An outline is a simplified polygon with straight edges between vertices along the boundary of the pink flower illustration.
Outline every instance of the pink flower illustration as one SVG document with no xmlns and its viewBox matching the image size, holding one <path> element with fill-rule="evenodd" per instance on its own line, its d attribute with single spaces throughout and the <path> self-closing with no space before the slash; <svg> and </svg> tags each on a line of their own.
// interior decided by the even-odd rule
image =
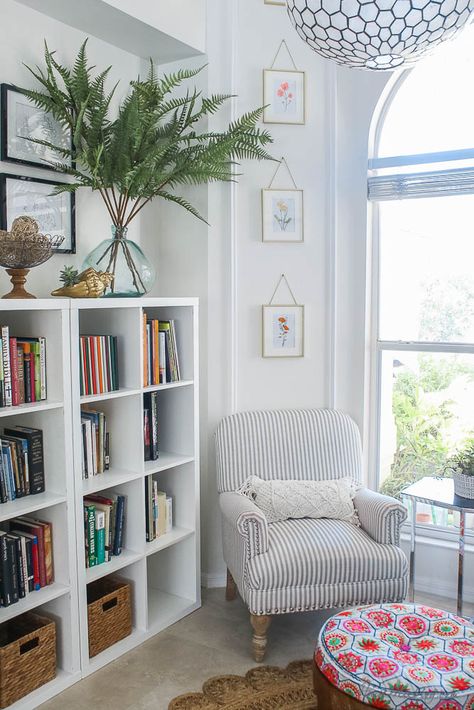
<svg viewBox="0 0 474 710">
<path fill-rule="evenodd" d="M 289 106 L 293 103 L 294 99 L 293 93 L 289 91 L 289 83 L 284 80 L 276 90 L 277 97 L 282 100 L 281 101 L 283 107 L 286 112 Z"/>
</svg>

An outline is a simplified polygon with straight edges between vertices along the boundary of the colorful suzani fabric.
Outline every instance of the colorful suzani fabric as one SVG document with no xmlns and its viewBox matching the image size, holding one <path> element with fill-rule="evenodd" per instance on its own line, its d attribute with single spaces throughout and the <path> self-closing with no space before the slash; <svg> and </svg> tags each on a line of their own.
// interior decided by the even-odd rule
<svg viewBox="0 0 474 710">
<path fill-rule="evenodd" d="M 474 710 L 474 626 L 467 620 L 444 611 L 423 605 L 403 604 L 386 604 L 358 608 L 339 613 L 328 620 L 321 630 L 314 660 L 326 678 L 342 692 L 370 706 L 384 710 Z"/>
</svg>

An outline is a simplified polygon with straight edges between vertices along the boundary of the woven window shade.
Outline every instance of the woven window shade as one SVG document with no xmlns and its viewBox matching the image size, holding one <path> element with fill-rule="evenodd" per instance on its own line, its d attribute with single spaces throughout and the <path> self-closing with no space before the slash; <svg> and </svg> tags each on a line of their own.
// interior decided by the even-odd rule
<svg viewBox="0 0 474 710">
<path fill-rule="evenodd" d="M 368 181 L 368 199 L 375 202 L 382 201 L 449 196 L 474 194 L 474 168 L 457 169 L 431 172 L 399 174 L 371 177 Z"/>
</svg>

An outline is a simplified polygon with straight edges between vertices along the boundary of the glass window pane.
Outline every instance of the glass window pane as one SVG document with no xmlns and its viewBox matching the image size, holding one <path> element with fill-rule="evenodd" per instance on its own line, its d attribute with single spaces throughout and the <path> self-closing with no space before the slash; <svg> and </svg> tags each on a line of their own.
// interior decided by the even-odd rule
<svg viewBox="0 0 474 710">
<path fill-rule="evenodd" d="M 405 340 L 443 342 L 474 342 L 474 240 L 473 235 L 474 195 L 406 200 L 380 203 L 380 314 L 379 335 L 382 340 Z"/>
<path fill-rule="evenodd" d="M 381 400 L 379 482 L 381 492 L 399 497 L 401 490 L 423 476 L 444 475 L 444 469 L 450 457 L 456 453 L 466 440 L 474 437 L 473 403 L 474 399 L 474 355 L 427 353 L 403 351 L 383 351 L 381 355 Z M 457 523 L 456 515 L 440 509 L 432 510 L 430 506 L 421 506 L 418 511 L 420 515 L 419 523 L 443 525 L 452 525 Z"/>
<path fill-rule="evenodd" d="M 447 42 L 431 56 L 418 63 L 399 88 L 387 113 L 380 135 L 378 157 L 415 154 L 462 149 L 474 147 L 472 120 L 474 112 L 474 93 L 469 89 L 474 71 L 474 26 L 469 26 L 454 42 Z"/>
</svg>

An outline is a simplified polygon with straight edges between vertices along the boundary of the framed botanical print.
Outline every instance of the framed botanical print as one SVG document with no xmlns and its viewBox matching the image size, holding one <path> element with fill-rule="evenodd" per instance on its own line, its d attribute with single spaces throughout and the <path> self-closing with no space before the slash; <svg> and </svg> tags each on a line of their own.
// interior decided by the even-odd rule
<svg viewBox="0 0 474 710">
<path fill-rule="evenodd" d="M 55 251 L 59 253 L 75 253 L 76 249 L 75 238 L 75 193 L 65 192 L 54 194 L 53 189 L 58 182 L 47 180 L 2 173 L 0 177 L 0 228 L 10 230 L 14 219 L 25 214 L 34 218 L 38 223 L 40 232 L 52 236 L 63 236 L 64 240 Z"/>
<path fill-rule="evenodd" d="M 262 190 L 262 241 L 267 242 L 277 242 L 286 243 L 291 242 L 300 243 L 304 242 L 303 190 L 295 189 L 282 189 L 268 188 Z"/>
<path fill-rule="evenodd" d="M 264 94 L 263 101 L 265 107 L 263 117 L 264 123 L 297 124 L 305 124 L 305 73 L 297 70 L 266 69 L 263 73 Z"/>
<path fill-rule="evenodd" d="M 45 141 L 66 148 L 71 148 L 71 131 L 66 131 L 58 121 L 49 113 L 35 106 L 20 88 L 4 83 L 1 86 L 1 128 L 0 159 L 4 161 L 54 170 L 53 162 L 58 161 L 65 162 L 64 158 L 47 146 L 35 141 Z"/>
<path fill-rule="evenodd" d="M 289 305 L 277 305 L 271 304 L 262 306 L 263 350 L 262 354 L 264 358 L 304 357 L 304 306 L 295 304 Z"/>
</svg>

